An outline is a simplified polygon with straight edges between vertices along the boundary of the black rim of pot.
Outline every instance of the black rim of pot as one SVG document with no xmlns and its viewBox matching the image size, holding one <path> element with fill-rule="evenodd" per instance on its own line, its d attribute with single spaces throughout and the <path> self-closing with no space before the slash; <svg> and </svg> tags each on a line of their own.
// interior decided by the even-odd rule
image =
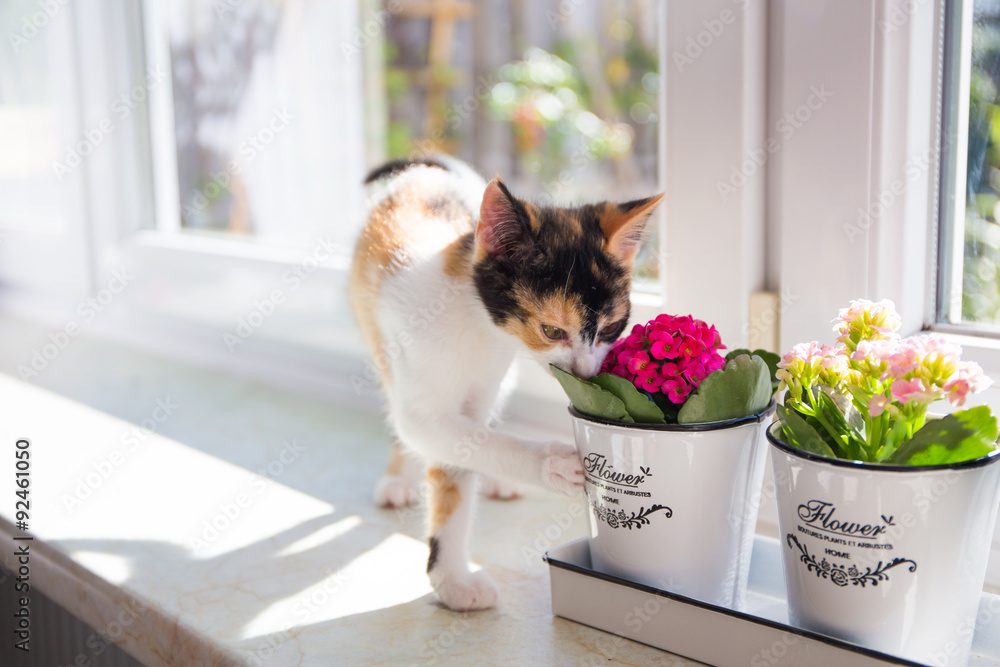
<svg viewBox="0 0 1000 667">
<path fill-rule="evenodd" d="M 956 463 L 933 465 L 905 465 L 872 463 L 849 459 L 831 458 L 800 450 L 789 445 L 780 440 L 773 432 L 780 427 L 780 422 L 776 420 L 766 430 L 767 439 L 776 450 L 807 460 L 850 469 L 878 472 L 918 472 L 941 471 L 971 469 L 985 466 L 1000 460 L 1000 448 L 982 457 Z"/>
<path fill-rule="evenodd" d="M 776 411 L 776 402 L 773 398 L 766 408 L 757 414 L 739 418 L 720 421 L 689 424 L 661 424 L 627 423 L 608 420 L 584 414 L 578 411 L 571 405 L 567 408 L 571 416 L 587 421 L 603 425 L 627 428 L 631 430 L 636 430 L 676 432 L 698 432 L 718 430 L 754 423 L 761 423 Z"/>
</svg>

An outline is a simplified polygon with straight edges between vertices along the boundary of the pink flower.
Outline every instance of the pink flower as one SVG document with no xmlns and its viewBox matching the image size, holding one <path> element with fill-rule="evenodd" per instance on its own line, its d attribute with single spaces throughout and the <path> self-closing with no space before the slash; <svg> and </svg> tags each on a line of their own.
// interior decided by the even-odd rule
<svg viewBox="0 0 1000 667">
<path fill-rule="evenodd" d="M 601 367 L 602 372 L 609 372 L 629 380 L 641 389 L 651 393 L 661 392 L 677 403 L 683 402 L 694 388 L 708 375 L 724 366 L 726 360 L 718 351 L 724 348 L 716 328 L 690 316 L 674 316 L 662 314 L 644 325 L 634 325 L 629 335 L 616 341 Z"/>
<path fill-rule="evenodd" d="M 645 352 L 640 351 L 635 353 L 627 363 L 626 366 L 629 372 L 638 375 L 649 365 L 650 360 L 650 356 Z"/>
<path fill-rule="evenodd" d="M 680 364 L 668 361 L 663 363 L 661 366 L 661 374 L 666 378 L 670 378 L 682 375 L 682 370 Z"/>
<path fill-rule="evenodd" d="M 787 353 L 783 356 L 782 360 L 778 363 L 779 368 L 788 368 L 799 363 L 806 364 L 810 364 L 814 359 L 822 356 L 822 348 L 818 342 L 814 341 L 809 343 L 800 343 L 796 345 Z"/>
<path fill-rule="evenodd" d="M 886 407 L 891 401 L 883 395 L 879 394 L 872 397 L 868 405 L 870 413 L 872 417 L 878 417 L 885 411 Z"/>
<path fill-rule="evenodd" d="M 663 394 L 664 392 L 672 403 L 679 404 L 684 403 L 693 388 L 684 381 L 680 379 L 671 379 L 663 382 Z"/>
<path fill-rule="evenodd" d="M 660 360 L 668 358 L 677 357 L 680 341 L 675 339 L 668 334 L 661 332 L 656 332 L 660 337 L 652 343 L 650 351 L 653 357 Z"/>
<path fill-rule="evenodd" d="M 984 375 L 980 366 L 974 362 L 964 362 L 956 373 L 943 387 L 949 402 L 956 406 L 964 406 L 968 394 L 977 393 L 989 387 L 993 381 Z"/>
<path fill-rule="evenodd" d="M 705 347 L 698 338 L 691 336 L 685 336 L 683 341 L 679 348 L 680 353 L 687 357 L 698 357 L 705 349 Z"/>
<path fill-rule="evenodd" d="M 929 393 L 922 380 L 918 379 L 911 380 L 894 380 L 891 386 L 891 392 L 893 399 L 903 404 L 909 403 L 910 401 L 929 402 L 935 398 L 934 393 Z"/>
<path fill-rule="evenodd" d="M 651 367 L 645 369 L 635 377 L 634 383 L 637 388 L 653 393 L 659 390 L 665 379 L 657 370 Z"/>
<path fill-rule="evenodd" d="M 630 347 L 637 348 L 641 346 L 646 335 L 645 328 L 641 325 L 637 324 L 633 328 L 628 336 L 623 339 L 625 345 Z"/>
<path fill-rule="evenodd" d="M 890 337 L 901 327 L 901 319 L 895 309 L 894 303 L 889 300 L 883 300 L 876 303 L 869 300 L 860 299 L 851 302 L 849 308 L 841 309 L 835 321 L 833 330 L 839 334 L 843 343 L 847 337 L 856 344 L 861 340 L 871 340 Z"/>
</svg>

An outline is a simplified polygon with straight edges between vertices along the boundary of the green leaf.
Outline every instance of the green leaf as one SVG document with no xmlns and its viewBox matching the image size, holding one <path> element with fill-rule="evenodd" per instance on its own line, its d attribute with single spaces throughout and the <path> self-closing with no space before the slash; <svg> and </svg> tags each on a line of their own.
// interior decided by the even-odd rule
<svg viewBox="0 0 1000 667">
<path fill-rule="evenodd" d="M 768 367 L 770 374 L 773 388 L 772 391 L 776 390 L 779 383 L 776 374 L 778 370 L 778 364 L 781 360 L 781 356 L 775 353 L 762 349 L 751 351 L 747 349 L 737 349 L 729 352 L 726 356 L 726 360 L 728 361 L 742 354 L 750 356 L 757 356 L 764 360 Z"/>
<path fill-rule="evenodd" d="M 806 422 L 796 411 L 787 409 L 780 403 L 777 407 L 777 414 L 783 437 L 785 443 L 800 450 L 814 454 L 831 458 L 837 458 L 835 453 L 815 429 Z"/>
<path fill-rule="evenodd" d="M 666 424 L 662 410 L 647 396 L 635 387 L 633 383 L 625 379 L 609 373 L 601 373 L 588 381 L 613 394 L 623 402 L 627 413 L 638 423 L 649 423 Z"/>
<path fill-rule="evenodd" d="M 891 464 L 924 465 L 938 465 L 956 463 L 982 457 L 994 450 L 998 436 L 998 427 L 996 419 L 986 405 L 957 412 L 937 420 L 929 421 L 908 440 L 902 444 L 888 460 Z"/>
<path fill-rule="evenodd" d="M 708 375 L 686 401 L 678 414 L 678 423 L 684 424 L 713 422 L 745 417 L 759 413 L 767 407 L 772 397 L 771 383 L 766 363 L 760 357 L 743 354 L 730 359 L 723 368 Z"/>
<path fill-rule="evenodd" d="M 877 456 L 877 462 L 886 462 L 893 456 L 906 437 L 907 429 L 907 423 L 905 420 L 895 421 L 895 423 L 886 436 L 883 446 Z"/>
<path fill-rule="evenodd" d="M 613 421 L 633 422 L 626 409 L 624 402 L 612 393 L 595 384 L 579 378 L 554 365 L 549 364 L 554 376 L 559 381 L 575 409 L 581 413 L 591 416 Z"/>
<path fill-rule="evenodd" d="M 817 399 L 816 403 L 822 412 L 825 419 L 830 424 L 840 433 L 845 434 L 849 441 L 846 445 L 838 442 L 839 446 L 844 448 L 844 458 L 867 460 L 864 417 L 856 410 L 852 401 L 834 389 L 824 385 L 816 385 L 814 394 Z"/>
</svg>

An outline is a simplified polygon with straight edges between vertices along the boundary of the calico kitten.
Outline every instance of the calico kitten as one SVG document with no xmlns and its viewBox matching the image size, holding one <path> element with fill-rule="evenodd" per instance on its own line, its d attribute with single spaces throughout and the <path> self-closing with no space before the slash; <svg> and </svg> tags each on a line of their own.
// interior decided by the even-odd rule
<svg viewBox="0 0 1000 667">
<path fill-rule="evenodd" d="M 417 452 L 427 463 L 430 556 L 426 571 L 443 604 L 456 611 L 494 607 L 497 590 L 487 573 L 469 571 L 467 544 L 478 472 L 508 482 L 534 485 L 570 496 L 581 493 L 583 476 L 577 452 L 571 444 L 532 441 L 493 430 L 486 424 L 501 398 L 501 387 L 516 353 L 527 352 L 546 368 L 552 362 L 585 378 L 597 373 L 609 348 L 625 328 L 630 312 L 629 293 L 633 262 L 645 224 L 663 195 L 619 204 L 605 202 L 572 208 L 544 208 L 516 198 L 498 178 L 486 184 L 471 168 L 449 157 L 390 163 L 372 172 L 366 182 L 373 183 L 368 218 L 355 252 L 351 275 L 351 294 L 356 317 L 376 359 L 388 405 L 389 421 L 398 438 L 389 467 L 375 494 L 380 506 L 397 506 L 415 502 L 420 467 L 403 450 Z M 497 495 L 512 495 L 510 488 L 498 487 Z"/>
</svg>

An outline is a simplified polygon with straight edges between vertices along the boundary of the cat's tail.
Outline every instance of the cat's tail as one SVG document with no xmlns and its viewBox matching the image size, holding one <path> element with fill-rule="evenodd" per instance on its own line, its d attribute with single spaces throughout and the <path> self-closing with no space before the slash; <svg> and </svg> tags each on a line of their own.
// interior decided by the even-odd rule
<svg viewBox="0 0 1000 667">
<path fill-rule="evenodd" d="M 434 157 L 423 157 L 414 159 L 396 160 L 390 161 L 383 164 L 369 172 L 364 181 L 366 185 L 371 184 L 377 181 L 394 176 L 411 167 L 420 165 L 448 170 L 447 165 L 441 160 Z"/>
<path fill-rule="evenodd" d="M 379 200 L 397 184 L 401 177 L 412 168 L 419 167 L 439 169 L 447 173 L 452 180 L 453 189 L 470 210 L 474 219 L 478 220 L 480 204 L 486 187 L 486 181 L 469 165 L 460 159 L 441 153 L 435 153 L 426 156 L 390 161 L 374 169 L 366 176 L 364 183 L 370 187 L 373 200 Z"/>
</svg>

